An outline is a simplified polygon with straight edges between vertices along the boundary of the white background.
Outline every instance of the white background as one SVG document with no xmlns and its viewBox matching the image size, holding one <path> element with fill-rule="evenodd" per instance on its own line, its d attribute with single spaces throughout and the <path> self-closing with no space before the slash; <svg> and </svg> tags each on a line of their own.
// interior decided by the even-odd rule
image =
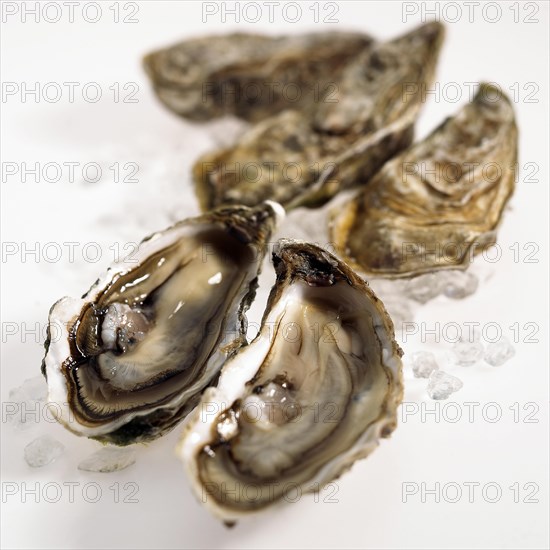
<svg viewBox="0 0 550 550">
<path fill-rule="evenodd" d="M 489 22 L 497 13 L 474 6 L 472 23 L 465 5 L 461 14 L 439 2 L 439 15 L 458 21 L 447 23 L 447 36 L 437 72 L 440 93 L 426 103 L 416 131 L 420 138 L 468 100 L 468 83 L 485 79 L 499 83 L 508 94 L 519 91 L 515 104 L 520 135 L 520 164 L 536 163 L 539 172 L 529 180 L 522 169 L 516 191 L 499 232 L 501 260 L 476 267 L 484 275 L 477 294 L 460 302 L 441 297 L 416 310 L 416 321 L 428 329 L 454 322 L 497 323 L 510 339 L 512 324 L 537 323 L 539 343 L 518 342 L 514 359 L 498 369 L 481 364 L 468 368 L 449 365 L 450 342 L 421 341 L 420 334 L 401 340 L 407 355 L 418 349 L 432 349 L 446 369 L 464 380 L 464 388 L 450 398 L 464 417 L 454 424 L 452 410 L 438 421 L 415 414 L 402 418 L 394 436 L 337 482 L 336 502 L 328 502 L 329 492 L 272 510 L 228 531 L 194 500 L 173 449 L 179 430 L 139 451 L 137 464 L 118 474 L 84 474 L 75 466 L 100 444 L 75 437 L 59 426 L 43 422 L 22 433 L 2 421 L 2 547 L 11 548 L 548 548 L 548 3 L 542 2 L 519 8 L 519 23 L 510 3 L 503 2 L 499 21 Z M 66 95 L 53 103 L 20 95 L 2 97 L 2 163 L 99 162 L 104 173 L 99 183 L 82 182 L 80 167 L 72 184 L 66 172 L 58 184 L 2 174 L 2 241 L 19 247 L 18 253 L 2 258 L 2 315 L 1 398 L 5 404 L 10 389 L 38 373 L 43 353 L 41 335 L 32 333 L 37 322 L 43 330 L 50 305 L 62 295 L 80 296 L 113 259 L 115 242 L 121 247 L 198 210 L 190 181 L 190 167 L 199 154 L 229 140 L 241 124 L 224 120 L 200 126 L 175 117 L 155 100 L 139 61 L 149 51 L 188 37 L 236 30 L 288 34 L 311 30 L 357 30 L 386 40 L 409 30 L 421 21 L 421 7 L 434 8 L 434 3 L 407 3 L 408 18 L 401 2 L 339 2 L 336 24 L 315 24 L 307 3 L 302 3 L 302 16 L 296 24 L 287 23 L 277 9 L 274 23 L 267 21 L 267 10 L 260 22 L 235 24 L 231 15 L 224 24 L 218 15 L 203 23 L 200 2 L 139 2 L 138 24 L 113 23 L 112 2 L 101 2 L 103 15 L 97 24 L 84 22 L 77 6 L 74 23 L 68 22 L 67 11 L 58 23 L 21 21 L 21 15 L 8 16 L 1 29 L 2 81 L 30 85 L 52 82 L 99 82 L 104 95 L 96 104 L 84 101 L 78 87 L 73 104 Z M 67 452 L 54 464 L 34 471 L 22 459 L 26 443 L 46 432 L 64 443 Z M 72 504 L 66 490 L 55 504 L 29 494 L 23 504 L 23 485 L 78 482 Z M 431 488 L 451 482 L 461 485 L 464 494 L 457 503 L 446 502 L 456 494 L 451 490 L 436 503 L 434 495 L 412 495 L 403 503 L 403 483 L 416 483 Z M 425 392 L 426 381 L 413 379 L 408 363 L 405 372 L 407 410 L 434 405 Z M 135 161 L 139 166 L 138 183 L 115 183 L 109 165 Z M 110 85 L 137 82 L 137 103 L 114 103 Z M 538 503 L 514 503 L 511 484 L 536 483 Z M 262 290 L 249 318 L 258 321 L 273 275 L 267 266 L 262 277 Z M 525 243 L 537 243 L 536 263 L 514 262 L 513 243 L 518 243 L 522 257 Z M 115 502 L 112 484 L 119 481 L 123 500 L 127 481 L 137 484 L 136 503 Z M 56 253 L 49 243 L 76 242 L 74 260 L 65 245 L 58 261 L 47 261 L 42 252 Z M 103 493 L 98 503 L 87 502 L 82 493 L 84 483 L 97 482 Z M 499 502 L 489 503 L 480 490 L 491 481 L 503 488 Z M 82 256 L 85 243 L 100 244 L 102 255 L 96 263 Z M 502 411 L 502 419 L 490 423 L 483 414 L 482 408 L 492 402 Z M 298 215 L 281 230 L 281 235 L 302 237 Z M 524 404 L 536 404 L 535 423 L 524 423 Z M 533 103 L 525 103 L 528 82 L 538 86 Z M 480 483 L 471 503 L 464 482 Z M 16 483 L 21 491 L 9 497 L 4 491 L 5 483 Z M 480 403 L 469 423 L 465 402 Z M 510 406 L 519 402 L 521 422 L 515 422 Z M 19 252 L 38 245 L 39 258 Z M 447 83 L 458 83 L 462 96 L 455 98 L 456 87 Z"/>
</svg>

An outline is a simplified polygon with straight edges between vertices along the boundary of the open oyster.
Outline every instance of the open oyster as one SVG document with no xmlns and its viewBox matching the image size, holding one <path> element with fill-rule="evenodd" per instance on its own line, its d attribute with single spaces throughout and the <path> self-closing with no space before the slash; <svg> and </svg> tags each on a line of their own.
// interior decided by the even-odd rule
<svg viewBox="0 0 550 550">
<path fill-rule="evenodd" d="M 288 209 L 298 206 L 317 206 L 329 200 L 339 191 L 371 176 L 387 159 L 412 143 L 413 125 L 422 104 L 423 93 L 432 80 L 443 36 L 443 26 L 430 22 L 393 41 L 372 44 L 346 66 L 334 94 L 324 96 L 308 111 L 294 109 L 281 112 L 249 129 L 233 147 L 203 155 L 194 166 L 193 175 L 199 200 L 204 210 L 224 204 L 241 204 L 254 205 L 266 199 L 276 200 Z"/>
<path fill-rule="evenodd" d="M 409 276 L 446 268 L 466 268 L 474 256 L 496 240 L 496 229 L 505 206 L 514 189 L 517 157 L 517 132 L 512 104 L 500 89 L 488 84 L 481 84 L 475 98 L 454 117 L 448 119 L 423 141 L 416 144 L 387 163 L 355 197 L 333 214 L 331 226 L 331 238 L 337 250 L 352 266 L 369 275 L 392 277 Z"/>
<path fill-rule="evenodd" d="M 394 339 L 393 325 L 382 304 L 361 278 L 337 258 L 315 245 L 291 241 L 280 241 L 272 254 L 278 279 L 271 292 L 258 336 L 225 364 L 216 387 L 208 388 L 186 427 L 178 449 L 197 496 L 221 519 L 230 522 L 282 499 L 292 491 L 302 493 L 318 489 L 350 468 L 354 461 L 368 455 L 376 446 L 380 437 L 387 437 L 396 426 L 396 409 L 402 398 L 401 351 Z"/>
<path fill-rule="evenodd" d="M 232 114 L 249 121 L 258 121 L 289 107 L 300 109 L 310 107 L 324 94 L 333 93 L 336 88 L 336 82 L 346 63 L 372 41 L 370 37 L 356 33 L 329 32 L 275 37 L 240 33 L 191 39 L 147 55 L 144 60 L 144 65 L 159 98 L 168 108 L 180 115 L 193 120 L 206 120 L 226 114 Z"/>
<path fill-rule="evenodd" d="M 224 361 L 244 343 L 245 313 L 255 294 L 257 277 L 268 241 L 282 207 L 273 203 L 266 203 L 253 209 L 242 207 L 224 208 L 202 216 L 185 220 L 144 240 L 134 260 L 116 264 L 80 299 L 63 298 L 51 308 L 48 326 L 56 325 L 57 338 L 48 338 L 42 369 L 48 381 L 50 408 L 60 422 L 74 433 L 122 445 L 156 438 L 175 426 L 195 405 L 203 388 L 215 378 Z"/>
</svg>

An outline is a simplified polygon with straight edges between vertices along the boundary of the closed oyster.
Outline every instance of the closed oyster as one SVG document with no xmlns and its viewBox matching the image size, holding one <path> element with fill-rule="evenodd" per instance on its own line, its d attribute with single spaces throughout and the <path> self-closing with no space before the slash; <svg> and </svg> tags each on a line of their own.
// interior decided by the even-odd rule
<svg viewBox="0 0 550 550">
<path fill-rule="evenodd" d="M 113 265 L 81 299 L 63 298 L 52 307 L 49 317 L 49 335 L 54 324 L 56 339 L 48 337 L 42 369 L 48 381 L 50 409 L 60 422 L 74 433 L 122 445 L 153 439 L 173 428 L 195 405 L 201 392 L 217 375 L 224 361 L 243 344 L 246 319 L 244 314 L 255 294 L 257 277 L 269 238 L 281 208 L 273 203 L 266 203 L 253 209 L 242 207 L 224 208 L 202 216 L 185 220 L 144 240 L 134 260 Z"/>
<path fill-rule="evenodd" d="M 414 122 L 420 109 L 425 88 L 431 84 L 443 36 L 441 24 L 430 23 L 394 40 L 370 46 L 345 67 L 335 95 L 316 102 L 313 111 L 286 110 L 263 121 L 248 130 L 233 147 L 203 155 L 194 166 L 193 175 L 201 207 L 205 210 L 223 204 L 241 204 L 254 205 L 266 199 L 276 200 L 288 209 L 300 206 L 318 206 L 332 198 L 337 192 L 371 176 L 387 159 L 411 144 Z"/>
<path fill-rule="evenodd" d="M 147 55 L 144 60 L 144 65 L 159 98 L 168 108 L 180 115 L 193 120 L 207 120 L 227 114 L 232 114 L 249 121 L 255 122 L 289 107 L 301 109 L 310 107 L 326 93 L 332 93 L 336 88 L 335 83 L 347 62 L 373 41 L 370 37 L 356 33 L 329 32 L 275 37 L 240 33 L 191 39 Z"/>
<path fill-rule="evenodd" d="M 178 451 L 188 473 L 195 493 L 216 515 L 228 523 L 283 499 L 288 495 L 317 490 L 350 468 L 355 461 L 368 455 L 376 446 L 380 437 L 387 437 L 396 426 L 396 409 L 402 399 L 401 351 L 394 339 L 393 325 L 382 304 L 365 282 L 344 263 L 315 245 L 291 241 L 279 241 L 272 255 L 278 277 L 269 298 L 259 334 L 251 344 L 241 349 L 224 367 L 217 386 L 208 388 L 186 427 Z"/>
<path fill-rule="evenodd" d="M 476 96 L 454 117 L 448 119 L 423 141 L 416 144 L 387 163 L 353 199 L 333 213 L 331 225 L 331 239 L 337 250 L 353 267 L 371 276 L 397 277 L 410 276 L 446 268 L 466 268 L 477 253 L 496 241 L 496 229 L 506 204 L 514 190 L 517 158 L 517 132 L 512 104 L 500 89 L 488 84 L 481 84 Z"/>
</svg>

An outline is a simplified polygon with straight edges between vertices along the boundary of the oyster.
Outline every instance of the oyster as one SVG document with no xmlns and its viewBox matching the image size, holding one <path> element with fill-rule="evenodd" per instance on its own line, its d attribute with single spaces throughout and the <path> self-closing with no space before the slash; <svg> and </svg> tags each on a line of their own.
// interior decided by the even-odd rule
<svg viewBox="0 0 550 550">
<path fill-rule="evenodd" d="M 154 439 L 174 427 L 195 405 L 202 391 L 217 375 L 224 361 L 243 344 L 246 319 L 244 314 L 255 294 L 257 277 L 271 232 L 282 209 L 274 203 L 265 203 L 253 209 L 242 207 L 224 208 L 202 216 L 185 220 L 142 241 L 135 259 L 114 265 L 81 299 L 63 298 L 52 307 L 49 317 L 49 330 L 42 370 L 48 381 L 48 405 L 57 419 L 74 433 L 121 445 Z M 57 338 L 50 338 L 52 324 L 56 326 Z"/>
<path fill-rule="evenodd" d="M 241 204 L 254 205 L 266 199 L 276 200 L 288 209 L 300 206 L 317 206 L 327 201 L 341 190 L 369 177 L 389 158 L 409 145 L 412 140 L 414 122 L 421 106 L 424 90 L 432 82 L 436 62 L 443 38 L 443 27 L 437 23 L 430 23 L 394 40 L 369 46 L 345 67 L 336 95 L 315 104 L 313 111 L 287 110 L 270 117 L 248 130 L 233 147 L 203 155 L 194 166 L 193 175 L 199 200 L 204 210 L 223 204 Z"/>
<path fill-rule="evenodd" d="M 401 350 L 394 340 L 393 325 L 382 304 L 365 282 L 344 263 L 315 245 L 283 240 L 275 246 L 272 258 L 278 278 L 271 292 L 258 336 L 225 364 L 216 387 L 208 388 L 186 427 L 178 449 L 197 496 L 219 517 L 228 523 L 280 500 L 291 492 L 300 494 L 317 490 L 350 468 L 354 461 L 368 455 L 376 446 L 380 437 L 388 437 L 396 425 L 396 409 L 402 398 Z"/>
<path fill-rule="evenodd" d="M 488 84 L 481 84 L 475 98 L 454 117 L 448 119 L 423 141 L 414 145 L 387 163 L 354 198 L 334 212 L 331 221 L 331 240 L 339 253 L 354 267 L 371 276 L 397 277 L 414 275 L 446 268 L 467 268 L 474 255 L 496 241 L 496 229 L 506 204 L 514 190 L 517 158 L 517 132 L 512 104 L 500 89 Z"/>
<path fill-rule="evenodd" d="M 289 107 L 301 109 L 311 106 L 326 94 L 331 94 L 336 88 L 335 82 L 350 59 L 372 42 L 370 37 L 356 33 L 329 32 L 277 37 L 238 33 L 227 35 L 191 39 L 147 55 L 144 60 L 144 65 L 159 98 L 168 108 L 180 115 L 193 120 L 207 120 L 227 114 L 232 114 L 249 121 L 255 122 Z"/>
</svg>

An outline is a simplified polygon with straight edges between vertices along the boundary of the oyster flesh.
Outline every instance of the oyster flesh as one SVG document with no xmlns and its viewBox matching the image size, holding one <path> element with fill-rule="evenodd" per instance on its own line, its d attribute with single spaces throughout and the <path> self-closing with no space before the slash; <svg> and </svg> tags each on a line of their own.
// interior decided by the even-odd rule
<svg viewBox="0 0 550 550">
<path fill-rule="evenodd" d="M 197 497 L 217 516 L 229 523 L 280 500 L 293 491 L 301 494 L 318 489 L 344 472 L 358 459 L 367 456 L 376 446 L 380 437 L 388 437 L 396 425 L 396 409 L 402 398 L 401 350 L 394 339 L 393 325 L 381 302 L 362 279 L 334 256 L 313 244 L 282 240 L 274 247 L 273 260 L 277 277 L 271 292 L 258 336 L 225 364 L 216 387 L 209 387 L 186 425 L 178 449 Z"/>
<path fill-rule="evenodd" d="M 310 111 L 288 109 L 262 121 L 245 132 L 235 146 L 203 155 L 194 166 L 193 175 L 200 204 L 204 210 L 224 204 L 245 204 L 253 206 L 264 200 L 275 200 L 288 209 L 300 206 L 314 207 L 323 204 L 340 191 L 368 178 L 389 158 L 410 145 L 413 135 L 413 125 L 420 109 L 426 86 L 431 85 L 443 36 L 443 26 L 430 22 L 393 41 L 372 44 L 345 67 L 336 93 L 317 102 Z"/>
<path fill-rule="evenodd" d="M 74 433 L 121 445 L 154 439 L 174 427 L 195 405 L 202 391 L 217 375 L 224 361 L 245 343 L 245 312 L 256 293 L 257 279 L 268 239 L 283 208 L 273 203 L 265 203 L 255 208 L 229 207 L 183 221 L 142 241 L 134 259 L 116 264 L 92 286 L 82 299 L 62 298 L 50 310 L 46 354 L 41 368 L 48 381 L 48 406 L 62 424 Z M 51 338 L 55 324 L 57 338 Z"/>
<path fill-rule="evenodd" d="M 168 108 L 180 115 L 193 120 L 208 120 L 228 113 L 252 122 L 258 121 L 289 107 L 301 109 L 312 105 L 324 94 L 333 92 L 336 88 L 335 82 L 346 63 L 372 41 L 370 37 L 357 33 L 330 32 L 299 35 L 270 37 L 261 35 L 240 33 L 191 39 L 147 55 L 144 60 L 144 66 L 159 98 Z"/>
<path fill-rule="evenodd" d="M 514 190 L 517 165 L 517 131 L 512 104 L 499 87 L 482 83 L 474 99 L 453 117 L 447 119 L 423 141 L 414 145 L 384 165 L 356 196 L 333 213 L 331 223 L 331 240 L 342 257 L 355 268 L 371 276 L 394 277 L 411 276 L 442 269 L 467 268 L 474 256 L 496 241 L 496 230 L 506 204 Z"/>
</svg>

